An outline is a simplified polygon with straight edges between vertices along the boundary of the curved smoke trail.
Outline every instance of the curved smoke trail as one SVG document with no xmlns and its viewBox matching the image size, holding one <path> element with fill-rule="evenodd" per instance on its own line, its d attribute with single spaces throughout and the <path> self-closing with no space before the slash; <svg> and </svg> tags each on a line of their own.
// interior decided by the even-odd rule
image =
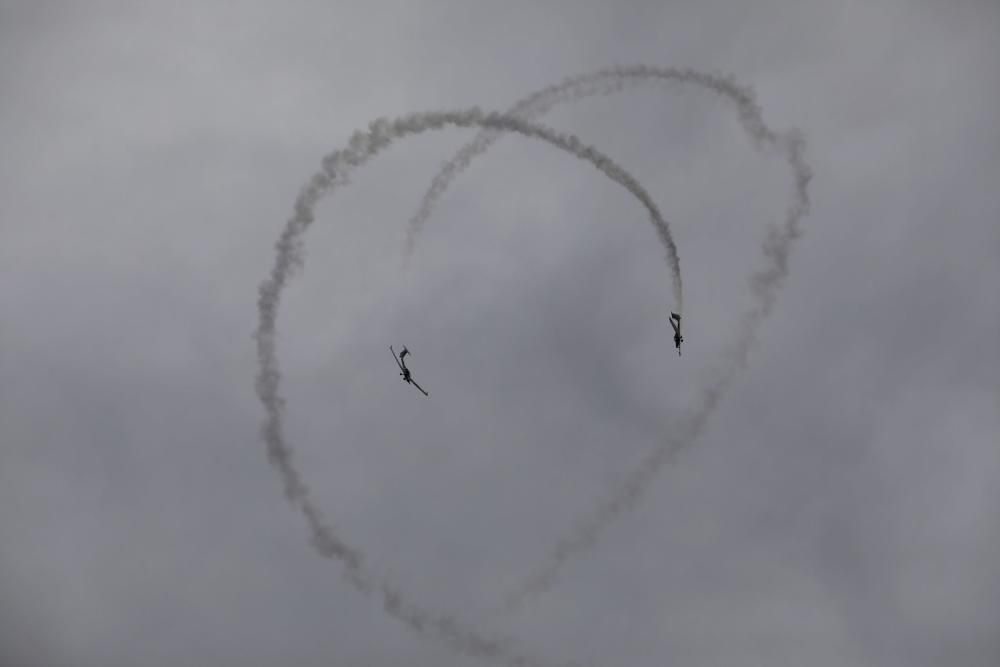
<svg viewBox="0 0 1000 667">
<path fill-rule="evenodd" d="M 387 583 L 376 579 L 365 567 L 362 553 L 339 536 L 312 500 L 308 488 L 293 462 L 293 451 L 285 440 L 283 418 L 285 402 L 280 392 L 281 375 L 276 349 L 276 321 L 282 293 L 288 280 L 302 264 L 302 237 L 314 219 L 314 209 L 321 198 L 348 182 L 348 176 L 397 139 L 448 126 L 471 127 L 513 132 L 544 141 L 589 162 L 636 197 L 646 208 L 663 245 L 673 274 L 676 299 L 680 305 L 681 284 L 677 251 L 666 222 L 648 194 L 631 175 L 597 150 L 583 144 L 575 137 L 514 117 L 472 109 L 467 111 L 412 114 L 392 121 L 381 119 L 374 121 L 367 131 L 358 131 L 351 137 L 348 147 L 331 153 L 322 160 L 322 168 L 301 191 L 294 205 L 294 212 L 276 243 L 276 259 L 269 278 L 260 285 L 258 299 L 258 327 L 256 333 L 259 369 L 255 388 L 267 414 L 261 431 L 267 445 L 270 462 L 281 474 L 287 499 L 300 509 L 311 533 L 312 543 L 322 556 L 342 562 L 348 579 L 360 592 L 381 596 L 385 611 L 422 635 L 435 637 L 456 650 L 468 655 L 497 660 L 516 667 L 527 667 L 541 664 L 535 659 L 516 651 L 508 640 L 491 639 L 451 617 L 435 614 L 413 603 Z"/>
</svg>

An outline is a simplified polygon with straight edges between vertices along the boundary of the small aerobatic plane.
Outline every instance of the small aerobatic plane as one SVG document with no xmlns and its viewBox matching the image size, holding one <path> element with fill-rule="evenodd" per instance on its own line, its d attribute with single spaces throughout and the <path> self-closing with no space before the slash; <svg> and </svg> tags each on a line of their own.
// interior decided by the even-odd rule
<svg viewBox="0 0 1000 667">
<path fill-rule="evenodd" d="M 397 356 L 391 345 L 390 349 L 400 370 L 400 375 L 407 383 L 411 384 L 427 397 L 430 394 L 412 379 L 410 370 L 406 367 L 404 359 L 407 354 L 409 354 L 409 350 L 404 346 L 400 354 Z"/>
<path fill-rule="evenodd" d="M 685 340 L 681 334 L 680 324 L 681 316 L 671 311 L 671 317 L 670 322 L 674 330 L 674 343 L 680 357 L 681 355 L 681 343 Z"/>
</svg>

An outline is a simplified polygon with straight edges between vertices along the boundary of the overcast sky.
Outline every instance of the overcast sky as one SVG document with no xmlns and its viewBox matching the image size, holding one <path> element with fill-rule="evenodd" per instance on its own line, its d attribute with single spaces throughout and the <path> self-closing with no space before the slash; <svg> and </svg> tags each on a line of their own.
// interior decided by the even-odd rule
<svg viewBox="0 0 1000 667">
<path fill-rule="evenodd" d="M 322 203 L 306 240 L 306 266 L 286 291 L 278 325 L 289 440 L 315 500 L 374 571 L 428 610 L 451 614 L 490 637 L 506 637 L 542 664 L 630 665 L 995 666 L 1000 663 L 1000 90 L 1000 4 L 985 1 L 471 2 L 39 2 L 0 0 L 0 663 L 13 667 L 354 665 L 376 667 L 486 664 L 409 630 L 343 579 L 343 567 L 316 554 L 300 516 L 287 504 L 258 432 L 265 414 L 254 392 L 256 298 L 296 195 L 327 154 L 376 117 L 475 106 L 498 110 L 563 77 L 632 62 L 722 72 L 755 89 L 769 127 L 805 133 L 813 200 L 786 284 L 742 372 L 699 440 L 674 459 L 636 505 L 559 573 L 554 587 L 513 616 L 496 613 L 498 603 L 663 440 L 718 370 L 740 314 L 751 304 L 746 278 L 762 261 L 760 242 L 791 201 L 791 175 L 779 155 L 754 149 L 726 100 L 695 87 L 642 86 L 560 107 L 541 120 L 609 154 L 642 182 L 674 228 L 685 284 L 685 356 L 675 355 L 667 315 L 673 305 L 669 270 L 642 206 L 591 167 L 540 142 L 507 137 L 457 179 L 428 222 L 408 271 L 400 268 L 406 224 L 438 166 L 473 133 L 450 129 L 399 142 L 352 178 L 352 185 Z M 399 382 L 388 345 L 411 347 L 410 366 L 430 399 Z"/>
</svg>

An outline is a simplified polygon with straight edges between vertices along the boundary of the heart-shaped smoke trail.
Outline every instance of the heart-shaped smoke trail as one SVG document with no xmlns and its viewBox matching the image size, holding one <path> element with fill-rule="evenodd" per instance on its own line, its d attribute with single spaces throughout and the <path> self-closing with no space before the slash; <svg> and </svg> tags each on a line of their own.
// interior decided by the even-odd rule
<svg viewBox="0 0 1000 667">
<path fill-rule="evenodd" d="M 720 371 L 701 392 L 695 406 L 685 418 L 607 500 L 577 523 L 574 530 L 558 540 L 541 563 L 505 597 L 501 610 L 509 613 L 516 612 L 530 599 L 550 589 L 563 565 L 593 546 L 604 528 L 636 502 L 672 455 L 690 445 L 701 433 L 737 372 L 744 367 L 759 324 L 770 312 L 778 291 L 789 272 L 788 261 L 793 243 L 801 234 L 800 222 L 809 210 L 808 186 L 813 174 L 804 160 L 804 138 L 796 132 L 779 134 L 767 128 L 752 90 L 737 83 L 730 77 L 687 69 L 654 67 L 639 65 L 607 69 L 570 78 L 526 96 L 507 111 L 509 115 L 527 119 L 537 118 L 558 105 L 590 97 L 614 94 L 632 86 L 671 83 L 692 85 L 716 93 L 735 105 L 742 126 L 757 147 L 776 149 L 784 156 L 792 171 L 794 180 L 793 199 L 780 226 L 771 226 L 763 243 L 764 264 L 750 276 L 753 301 L 740 320 Z M 417 211 L 408 222 L 405 257 L 412 255 L 418 237 L 437 202 L 457 176 L 502 136 L 501 132 L 485 129 L 448 160 L 434 177 Z"/>
<path fill-rule="evenodd" d="M 303 235 L 314 220 L 314 209 L 321 198 L 348 182 L 348 176 L 397 139 L 448 126 L 469 127 L 512 132 L 544 141 L 588 162 L 634 195 L 647 210 L 664 249 L 673 278 L 675 299 L 679 308 L 682 301 L 679 261 L 669 227 L 649 195 L 630 174 L 594 148 L 582 144 L 577 138 L 514 116 L 472 110 L 417 113 L 390 121 L 381 118 L 351 137 L 348 147 L 331 153 L 322 160 L 322 168 L 301 191 L 294 205 L 294 210 L 276 244 L 276 257 L 270 276 L 259 287 L 257 342 L 259 370 L 256 383 L 257 392 L 267 414 L 262 431 L 271 463 L 281 474 L 287 499 L 300 509 L 310 531 L 313 544 L 322 556 L 342 562 L 348 580 L 361 592 L 381 596 L 385 611 L 421 635 L 433 637 L 464 654 L 490 659 L 518 667 L 544 664 L 513 647 L 510 641 L 487 637 L 454 617 L 433 613 L 410 600 L 388 582 L 380 580 L 365 568 L 363 554 L 341 537 L 312 500 L 308 487 L 293 463 L 293 451 L 285 439 L 283 422 L 284 400 L 280 392 L 281 373 L 276 350 L 276 323 L 282 293 L 289 279 L 302 262 Z"/>
</svg>

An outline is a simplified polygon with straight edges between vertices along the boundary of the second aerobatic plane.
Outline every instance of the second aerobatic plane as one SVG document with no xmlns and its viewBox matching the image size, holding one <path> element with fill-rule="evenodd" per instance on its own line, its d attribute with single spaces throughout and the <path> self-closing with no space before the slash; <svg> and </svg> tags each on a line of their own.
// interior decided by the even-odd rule
<svg viewBox="0 0 1000 667">
<path fill-rule="evenodd" d="M 407 354 L 409 354 L 409 350 L 404 346 L 401 351 L 401 353 L 397 356 L 391 345 L 390 350 L 392 353 L 400 370 L 400 375 L 406 383 L 411 384 L 427 397 L 430 394 L 422 388 L 416 381 L 412 379 L 410 370 L 406 367 L 404 359 Z"/>
</svg>

